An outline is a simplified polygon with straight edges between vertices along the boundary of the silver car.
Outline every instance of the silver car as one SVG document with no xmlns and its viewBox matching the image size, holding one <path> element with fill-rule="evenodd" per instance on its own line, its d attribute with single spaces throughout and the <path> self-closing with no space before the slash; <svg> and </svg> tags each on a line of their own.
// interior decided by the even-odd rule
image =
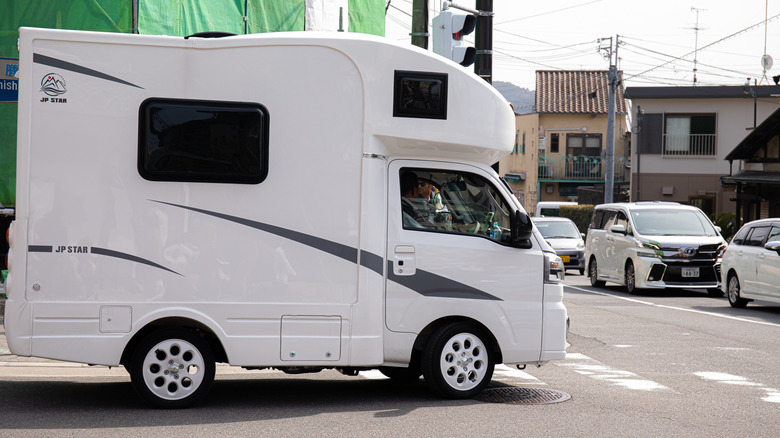
<svg viewBox="0 0 780 438">
<path fill-rule="evenodd" d="M 780 303 L 780 218 L 772 218 L 753 221 L 744 225 L 732 239 L 724 254 L 722 264 L 725 281 L 721 288 L 728 294 L 729 303 L 733 307 L 745 307 L 749 301 L 756 299 L 773 302 Z"/>
<path fill-rule="evenodd" d="M 535 217 L 531 219 L 548 244 L 554 249 L 556 253 L 563 261 L 565 269 L 575 269 L 579 271 L 581 275 L 584 274 L 585 266 L 585 249 L 584 234 L 580 233 L 577 227 L 573 221 L 567 218 L 557 217 Z"/>
</svg>

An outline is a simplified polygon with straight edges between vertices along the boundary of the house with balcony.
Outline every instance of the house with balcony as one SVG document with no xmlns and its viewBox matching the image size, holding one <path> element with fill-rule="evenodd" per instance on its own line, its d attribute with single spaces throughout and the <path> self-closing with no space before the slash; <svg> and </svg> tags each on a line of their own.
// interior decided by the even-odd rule
<svg viewBox="0 0 780 438">
<path fill-rule="evenodd" d="M 605 163 L 608 120 L 608 98 L 609 92 L 608 71 L 556 71 L 536 71 L 535 112 L 528 114 L 516 115 L 516 139 L 514 152 L 499 162 L 499 172 L 506 180 L 527 211 L 533 212 L 539 201 L 578 201 L 578 189 L 583 186 L 600 187 L 603 193 L 607 163 Z M 630 149 L 626 118 L 627 108 L 622 85 L 617 88 L 614 140 L 614 181 L 617 187 L 628 186 L 627 153 Z"/>
<path fill-rule="evenodd" d="M 625 96 L 631 103 L 633 124 L 631 163 L 631 201 L 673 201 L 697 206 L 709 215 L 736 211 L 737 184 L 722 184 L 721 176 L 733 174 L 727 155 L 759 124 L 777 109 L 780 86 L 687 86 L 683 87 L 627 87 Z"/>
</svg>

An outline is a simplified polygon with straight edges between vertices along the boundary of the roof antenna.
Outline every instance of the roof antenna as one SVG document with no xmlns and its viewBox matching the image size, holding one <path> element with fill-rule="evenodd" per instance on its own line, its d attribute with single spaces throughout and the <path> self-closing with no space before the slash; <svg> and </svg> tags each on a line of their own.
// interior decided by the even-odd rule
<svg viewBox="0 0 780 438">
<path fill-rule="evenodd" d="M 698 81 L 697 78 L 697 65 L 698 59 L 697 61 L 698 43 L 698 33 L 700 29 L 699 26 L 699 12 L 706 10 L 704 9 L 696 8 L 692 6 L 691 11 L 696 11 L 696 23 L 694 28 L 695 32 L 695 49 L 694 54 L 693 81 L 693 85 L 696 86 Z"/>
</svg>

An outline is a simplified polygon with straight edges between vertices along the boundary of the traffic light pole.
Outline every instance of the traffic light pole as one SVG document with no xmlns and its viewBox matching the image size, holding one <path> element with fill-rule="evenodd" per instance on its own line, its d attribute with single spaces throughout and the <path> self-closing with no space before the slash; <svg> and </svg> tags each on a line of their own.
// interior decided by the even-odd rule
<svg viewBox="0 0 780 438">
<path fill-rule="evenodd" d="M 411 40 L 412 44 L 419 47 L 428 50 L 428 0 L 413 0 L 412 27 Z"/>
<path fill-rule="evenodd" d="M 492 37 L 493 19 L 493 0 L 476 0 L 476 8 L 478 12 L 476 23 L 475 40 L 475 46 L 477 55 L 474 70 L 477 75 L 481 77 L 492 85 L 492 53 L 493 41 Z"/>
</svg>

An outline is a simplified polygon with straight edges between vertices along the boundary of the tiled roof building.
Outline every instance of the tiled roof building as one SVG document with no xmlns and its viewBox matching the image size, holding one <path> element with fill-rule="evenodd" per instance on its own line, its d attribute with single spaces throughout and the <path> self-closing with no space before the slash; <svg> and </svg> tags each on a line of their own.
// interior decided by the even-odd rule
<svg viewBox="0 0 780 438">
<path fill-rule="evenodd" d="M 609 92 L 608 71 L 582 71 L 541 70 L 536 72 L 536 112 L 543 114 L 608 114 L 608 96 Z M 618 84 L 616 92 L 616 114 L 627 114 L 627 109 L 622 82 Z M 618 71 L 618 77 L 622 78 L 622 72 Z"/>
</svg>

